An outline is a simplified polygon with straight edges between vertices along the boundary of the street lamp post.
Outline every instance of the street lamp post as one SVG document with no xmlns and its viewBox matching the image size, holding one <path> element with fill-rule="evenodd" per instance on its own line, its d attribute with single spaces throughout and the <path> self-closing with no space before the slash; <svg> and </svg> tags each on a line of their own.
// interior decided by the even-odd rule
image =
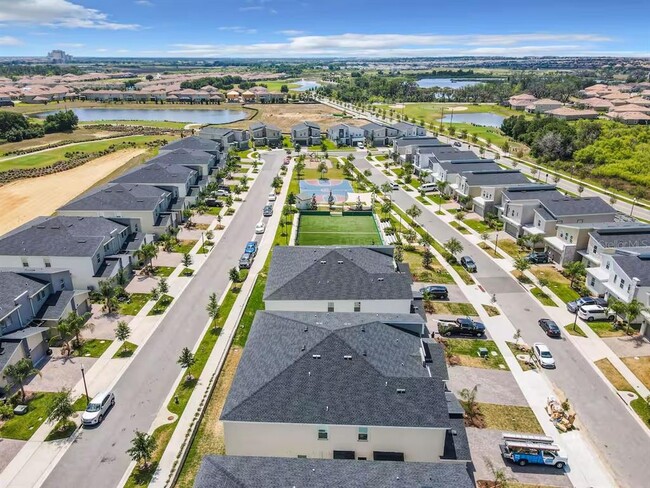
<svg viewBox="0 0 650 488">
<path fill-rule="evenodd" d="M 85 370 L 83 364 L 81 364 L 81 371 L 84 387 L 86 399 L 86 403 L 88 406 L 89 401 L 89 397 L 87 385 L 85 377 Z"/>
<path fill-rule="evenodd" d="M 498 248 L 498 242 L 499 232 L 498 229 L 495 235 L 495 253 L 497 252 Z"/>
<path fill-rule="evenodd" d="M 574 318 L 573 327 L 573 328 L 574 333 L 576 330 L 578 314 L 577 315 L 577 310 L 576 310 Z"/>
<path fill-rule="evenodd" d="M 633 203 L 631 207 L 630 216 L 631 217 L 633 216 L 633 212 L 636 204 L 638 200 L 638 199 L 636 196 L 633 201 Z"/>
</svg>

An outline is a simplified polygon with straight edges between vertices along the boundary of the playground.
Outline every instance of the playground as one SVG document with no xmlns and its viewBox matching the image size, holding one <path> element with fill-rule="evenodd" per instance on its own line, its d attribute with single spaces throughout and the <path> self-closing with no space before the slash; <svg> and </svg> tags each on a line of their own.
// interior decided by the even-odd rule
<svg viewBox="0 0 650 488">
<path fill-rule="evenodd" d="M 368 213 L 363 214 L 318 212 L 318 213 L 302 213 L 300 217 L 296 245 L 381 245 L 382 241 L 372 214 Z M 330 194 L 328 190 L 325 199 Z"/>
</svg>

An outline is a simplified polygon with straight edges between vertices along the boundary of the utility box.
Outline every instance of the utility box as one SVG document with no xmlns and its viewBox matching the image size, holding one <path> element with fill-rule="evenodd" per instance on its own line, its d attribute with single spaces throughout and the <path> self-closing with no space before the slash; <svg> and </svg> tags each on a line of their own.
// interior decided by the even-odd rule
<svg viewBox="0 0 650 488">
<path fill-rule="evenodd" d="M 484 348 L 482 347 L 478 349 L 478 355 L 482 358 L 487 359 L 489 353 L 487 348 Z"/>
<path fill-rule="evenodd" d="M 15 415 L 22 415 L 26 414 L 28 410 L 28 406 L 26 405 L 17 405 L 14 409 L 13 411 Z"/>
</svg>

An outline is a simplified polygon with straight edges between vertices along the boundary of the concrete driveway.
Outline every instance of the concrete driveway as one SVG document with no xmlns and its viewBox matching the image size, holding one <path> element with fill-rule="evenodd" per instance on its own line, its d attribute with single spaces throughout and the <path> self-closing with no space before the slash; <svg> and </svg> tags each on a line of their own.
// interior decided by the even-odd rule
<svg viewBox="0 0 650 488">
<path fill-rule="evenodd" d="M 448 367 L 449 379 L 447 383 L 450 390 L 458 396 L 460 391 L 466 388 L 471 390 L 476 385 L 478 385 L 477 394 L 477 401 L 484 403 L 488 403 L 519 406 L 528 406 L 527 401 L 511 373 L 506 371 L 458 366 Z"/>
<path fill-rule="evenodd" d="M 94 326 L 92 330 L 84 331 L 83 338 L 90 339 L 96 338 L 103 339 L 108 339 L 113 340 L 115 335 L 114 332 L 118 321 L 130 322 L 133 318 L 132 316 L 125 316 L 117 314 L 106 314 L 102 312 L 100 304 L 92 304 L 92 316 L 89 320 Z"/>
<path fill-rule="evenodd" d="M 31 379 L 26 387 L 27 390 L 37 392 L 55 392 L 59 391 L 63 388 L 72 388 L 82 379 L 81 374 L 81 364 L 87 372 L 97 360 L 96 358 L 80 357 L 71 356 L 69 357 L 61 355 L 60 348 L 52 348 L 53 354 L 37 366 L 41 372 L 41 376 L 36 376 Z"/>
<path fill-rule="evenodd" d="M 26 441 L 17 440 L 0 438 L 0 473 L 10 464 L 13 459 L 26 443 Z"/>
<path fill-rule="evenodd" d="M 468 303 L 469 301 L 459 286 L 455 285 L 444 284 L 448 291 L 449 302 Z M 412 287 L 412 289 L 418 291 L 422 288 L 426 286 L 432 285 L 436 285 L 439 283 L 419 282 L 415 282 Z"/>
<path fill-rule="evenodd" d="M 650 342 L 641 336 L 636 336 L 632 337 L 626 336 L 621 337 L 609 338 L 602 339 L 612 350 L 618 357 L 650 356 Z"/>
</svg>

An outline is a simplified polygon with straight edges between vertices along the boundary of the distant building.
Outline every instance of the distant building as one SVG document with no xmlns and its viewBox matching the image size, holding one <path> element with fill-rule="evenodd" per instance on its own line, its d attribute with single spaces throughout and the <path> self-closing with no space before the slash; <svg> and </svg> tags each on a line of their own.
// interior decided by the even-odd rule
<svg viewBox="0 0 650 488">
<path fill-rule="evenodd" d="M 49 63 L 58 64 L 65 64 L 71 62 L 73 57 L 62 50 L 53 50 L 48 53 L 47 58 Z"/>
</svg>

